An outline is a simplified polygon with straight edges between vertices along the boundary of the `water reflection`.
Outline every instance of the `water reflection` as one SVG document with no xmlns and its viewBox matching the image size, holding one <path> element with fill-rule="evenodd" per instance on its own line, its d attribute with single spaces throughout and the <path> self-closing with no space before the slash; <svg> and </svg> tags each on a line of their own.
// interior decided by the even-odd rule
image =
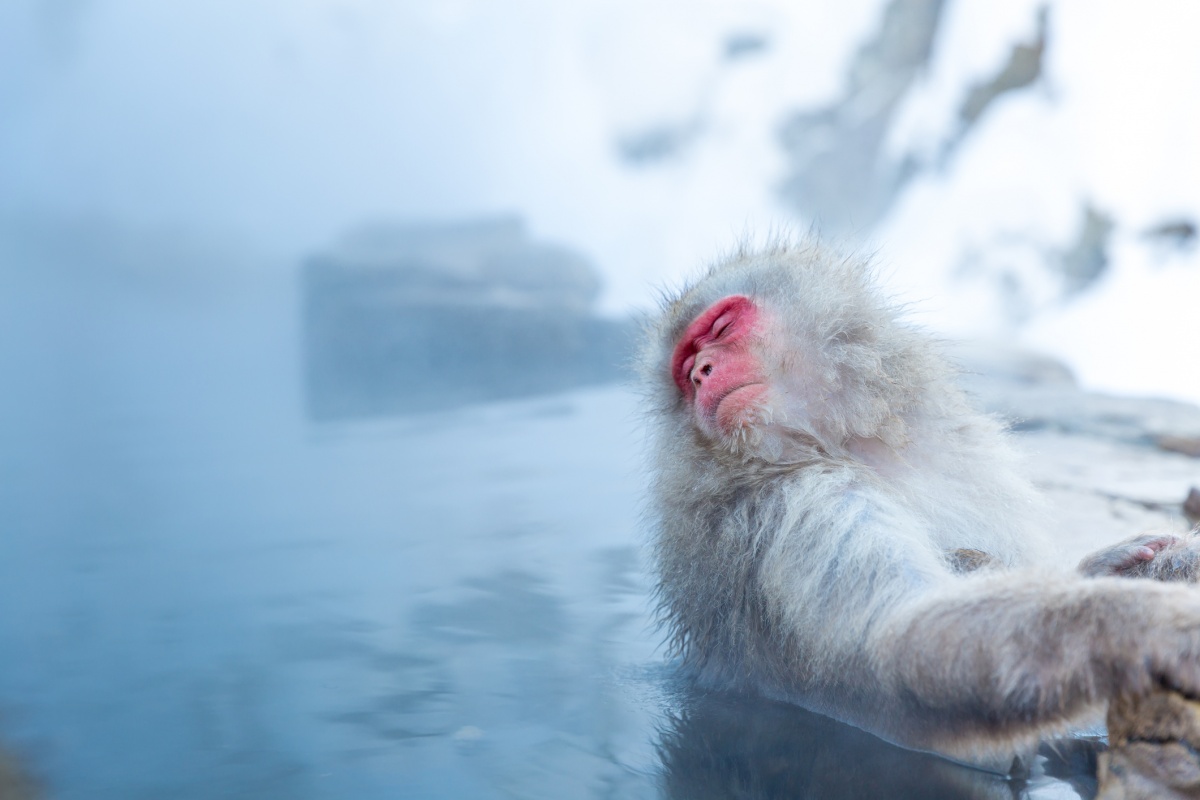
<svg viewBox="0 0 1200 800">
<path fill-rule="evenodd" d="M 414 629 L 425 637 L 458 642 L 487 639 L 515 644 L 552 644 L 562 640 L 567 630 L 568 622 L 557 600 L 535 576 L 520 572 L 508 572 L 493 576 L 466 581 L 465 588 L 472 592 L 471 596 L 453 603 L 427 605 L 414 610 Z"/>
<path fill-rule="evenodd" d="M 660 738 L 665 795 L 675 800 L 819 798 L 830 800 L 885 797 L 896 800 L 1015 800 L 1019 798 L 1092 798 L 1095 794 L 1095 757 L 1099 746 L 1094 740 L 1072 739 L 1042 749 L 1026 774 L 1010 777 L 976 770 L 930 755 L 895 747 L 863 731 L 797 707 L 741 695 L 696 691 L 686 693 L 678 710 L 667 714 L 668 724 Z"/>
</svg>

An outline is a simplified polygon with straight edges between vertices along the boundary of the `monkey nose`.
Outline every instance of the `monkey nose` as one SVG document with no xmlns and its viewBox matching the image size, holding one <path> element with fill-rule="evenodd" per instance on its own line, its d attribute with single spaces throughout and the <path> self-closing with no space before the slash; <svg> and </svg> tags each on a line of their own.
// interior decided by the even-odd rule
<svg viewBox="0 0 1200 800">
<path fill-rule="evenodd" d="M 702 385 L 702 379 L 710 376 L 714 368 L 712 361 L 709 359 L 703 359 L 696 362 L 690 375 L 690 378 L 693 384 L 698 387 Z"/>
</svg>

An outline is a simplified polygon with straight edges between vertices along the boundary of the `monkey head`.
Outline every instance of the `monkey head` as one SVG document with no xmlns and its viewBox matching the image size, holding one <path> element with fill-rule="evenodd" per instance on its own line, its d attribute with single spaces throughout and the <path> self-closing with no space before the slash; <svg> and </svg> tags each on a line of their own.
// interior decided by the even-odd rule
<svg viewBox="0 0 1200 800">
<path fill-rule="evenodd" d="M 906 411 L 917 406 L 919 396 L 939 362 L 926 358 L 928 339 L 917 340 L 898 318 L 898 310 L 879 295 L 868 269 L 860 261 L 834 258 L 813 244 L 799 247 L 779 246 L 748 254 L 743 252 L 717 264 L 701 280 L 667 303 L 652 346 L 643 361 L 649 382 L 680 429 L 666 435 L 677 441 L 688 432 L 694 445 L 744 461 L 748 459 L 776 463 L 807 461 L 822 455 L 841 455 L 855 440 L 894 449 L 905 444 Z"/>
</svg>

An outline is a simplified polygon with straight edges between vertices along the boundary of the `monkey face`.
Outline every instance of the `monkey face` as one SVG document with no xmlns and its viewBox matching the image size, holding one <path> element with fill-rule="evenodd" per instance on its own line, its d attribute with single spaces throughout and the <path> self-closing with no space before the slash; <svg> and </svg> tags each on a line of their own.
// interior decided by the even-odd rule
<svg viewBox="0 0 1200 800">
<path fill-rule="evenodd" d="M 814 251 L 782 249 L 755 256 L 743 256 L 713 267 L 706 279 L 669 304 L 652 351 L 647 351 L 644 366 L 655 387 L 661 387 L 674 424 L 685 423 L 696 434 L 683 440 L 709 454 L 779 464 L 804 463 L 864 447 L 898 451 L 908 445 L 906 410 L 920 405 L 927 384 L 938 381 L 942 368 L 922 336 L 899 321 L 899 311 L 875 290 L 869 271 L 851 260 L 823 260 Z"/>
<path fill-rule="evenodd" d="M 710 438 L 729 441 L 732 445 L 744 440 L 769 417 L 770 393 L 768 377 L 757 347 L 763 329 L 768 324 L 761 309 L 746 295 L 730 295 L 719 300 L 700 313 L 687 327 L 677 342 L 671 360 L 672 376 L 699 429 Z"/>
</svg>

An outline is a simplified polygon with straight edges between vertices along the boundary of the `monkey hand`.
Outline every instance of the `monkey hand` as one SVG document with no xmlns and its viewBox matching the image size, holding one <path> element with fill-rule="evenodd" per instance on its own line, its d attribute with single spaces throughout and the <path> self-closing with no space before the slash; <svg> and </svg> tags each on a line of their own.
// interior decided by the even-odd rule
<svg viewBox="0 0 1200 800">
<path fill-rule="evenodd" d="M 1124 657 L 1110 651 L 1111 665 L 1125 665 L 1124 679 L 1111 699 L 1144 695 L 1148 692 L 1162 688 L 1179 693 L 1188 698 L 1200 698 L 1200 620 L 1194 590 L 1187 588 L 1183 596 L 1176 596 L 1170 604 L 1142 610 L 1147 614 L 1140 622 L 1143 626 L 1136 641 L 1129 642 L 1129 649 Z"/>
<path fill-rule="evenodd" d="M 1159 559 L 1160 554 L 1175 553 L 1181 546 L 1198 537 L 1188 535 L 1187 540 L 1175 534 L 1150 533 L 1140 534 L 1086 556 L 1078 566 L 1078 572 L 1087 577 L 1115 576 L 1120 577 L 1147 577 L 1165 580 L 1191 580 L 1191 578 L 1172 578 L 1157 574 L 1165 569 L 1164 561 Z M 1197 555 L 1194 551 L 1190 560 L 1194 563 Z"/>
<path fill-rule="evenodd" d="M 1143 577 L 1163 581 L 1194 583 L 1200 581 L 1200 532 L 1194 529 L 1191 532 L 1173 537 L 1174 541 L 1158 552 L 1152 560 L 1140 563 L 1131 568 L 1127 574 L 1131 577 Z"/>
</svg>

